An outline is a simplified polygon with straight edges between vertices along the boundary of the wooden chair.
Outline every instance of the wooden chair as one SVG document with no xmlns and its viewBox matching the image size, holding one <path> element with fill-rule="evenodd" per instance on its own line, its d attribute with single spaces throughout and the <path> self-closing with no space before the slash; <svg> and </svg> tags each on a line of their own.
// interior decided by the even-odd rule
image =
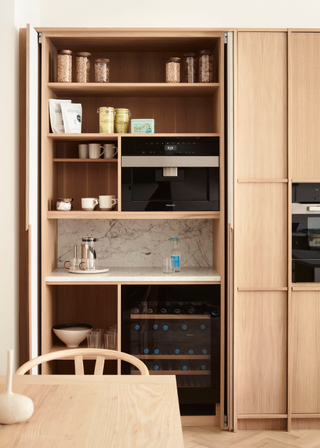
<svg viewBox="0 0 320 448">
<path fill-rule="evenodd" d="M 27 362 L 20 367 L 16 372 L 17 375 L 23 375 L 34 367 L 48 361 L 54 360 L 58 360 L 66 358 L 74 358 L 75 370 L 75 375 L 84 375 L 84 371 L 83 358 L 96 356 L 96 361 L 94 375 L 102 375 L 104 366 L 105 359 L 119 359 L 127 362 L 137 367 L 142 375 L 149 375 L 148 369 L 142 361 L 133 356 L 123 352 L 105 349 L 91 348 L 78 348 L 74 349 L 70 349 L 58 351 L 42 355 Z"/>
</svg>

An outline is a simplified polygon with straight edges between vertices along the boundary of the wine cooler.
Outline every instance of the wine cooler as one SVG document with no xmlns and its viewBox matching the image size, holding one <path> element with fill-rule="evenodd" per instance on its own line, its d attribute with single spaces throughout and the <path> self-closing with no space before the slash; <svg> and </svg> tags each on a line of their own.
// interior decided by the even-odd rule
<svg viewBox="0 0 320 448">
<path fill-rule="evenodd" d="M 181 415 L 215 415 L 215 404 L 220 402 L 220 285 L 122 285 L 121 289 L 122 305 L 122 328 L 121 341 L 122 351 L 132 354 L 142 360 L 147 366 L 151 375 L 176 375 Z M 122 374 L 140 374 L 135 367 L 122 362 Z"/>
</svg>

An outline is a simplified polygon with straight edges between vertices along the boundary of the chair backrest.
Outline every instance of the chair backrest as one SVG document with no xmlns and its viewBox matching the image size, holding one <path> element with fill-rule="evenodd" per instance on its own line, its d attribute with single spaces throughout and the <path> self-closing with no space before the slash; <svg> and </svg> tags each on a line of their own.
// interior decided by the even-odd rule
<svg viewBox="0 0 320 448">
<path fill-rule="evenodd" d="M 19 375 L 23 375 L 34 367 L 48 361 L 69 358 L 74 358 L 75 370 L 75 375 L 84 375 L 84 370 L 83 359 L 89 357 L 91 358 L 96 356 L 96 361 L 94 375 L 102 375 L 104 366 L 105 359 L 119 359 L 127 362 L 137 367 L 141 374 L 142 375 L 149 375 L 148 367 L 139 359 L 133 356 L 123 352 L 105 349 L 91 348 L 77 348 L 75 349 L 70 349 L 58 351 L 42 355 L 27 362 L 20 367 L 15 373 Z"/>
</svg>

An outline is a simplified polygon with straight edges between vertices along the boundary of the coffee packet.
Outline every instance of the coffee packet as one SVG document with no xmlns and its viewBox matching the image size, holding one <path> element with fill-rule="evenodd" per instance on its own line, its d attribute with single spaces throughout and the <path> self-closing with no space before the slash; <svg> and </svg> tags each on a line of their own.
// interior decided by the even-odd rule
<svg viewBox="0 0 320 448">
<path fill-rule="evenodd" d="M 49 107 L 50 119 L 51 129 L 53 133 L 63 133 L 65 132 L 64 125 L 61 108 L 61 104 L 64 103 L 71 103 L 72 100 L 53 99 L 49 99 Z"/>
<path fill-rule="evenodd" d="M 82 105 L 75 103 L 67 104 L 69 103 L 61 103 L 62 116 L 63 118 L 65 133 L 81 133 L 82 111 Z"/>
</svg>

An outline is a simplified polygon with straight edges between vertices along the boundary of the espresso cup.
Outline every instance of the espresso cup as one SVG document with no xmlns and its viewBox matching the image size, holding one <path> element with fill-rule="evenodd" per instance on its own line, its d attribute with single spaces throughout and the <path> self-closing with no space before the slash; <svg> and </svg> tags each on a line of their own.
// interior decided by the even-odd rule
<svg viewBox="0 0 320 448">
<path fill-rule="evenodd" d="M 99 196 L 99 204 L 100 210 L 112 210 L 118 202 L 118 201 L 115 197 L 115 195 L 105 195 L 103 196 Z"/>
<path fill-rule="evenodd" d="M 78 145 L 79 153 L 79 158 L 84 159 L 89 157 L 89 151 L 88 144 L 80 144 Z"/>
<path fill-rule="evenodd" d="M 117 147 L 112 144 L 105 144 L 103 145 L 104 149 L 104 158 L 108 159 L 109 158 L 114 158 L 118 151 L 117 152 Z"/>
<path fill-rule="evenodd" d="M 81 206 L 83 210 L 87 211 L 91 211 L 95 210 L 95 209 L 99 202 L 97 198 L 81 198 Z"/>
<path fill-rule="evenodd" d="M 100 144 L 92 143 L 90 144 L 89 145 L 89 158 L 92 159 L 99 159 L 101 155 L 105 154 L 104 153 L 104 148 Z M 101 151 L 102 149 L 102 153 Z"/>
</svg>

